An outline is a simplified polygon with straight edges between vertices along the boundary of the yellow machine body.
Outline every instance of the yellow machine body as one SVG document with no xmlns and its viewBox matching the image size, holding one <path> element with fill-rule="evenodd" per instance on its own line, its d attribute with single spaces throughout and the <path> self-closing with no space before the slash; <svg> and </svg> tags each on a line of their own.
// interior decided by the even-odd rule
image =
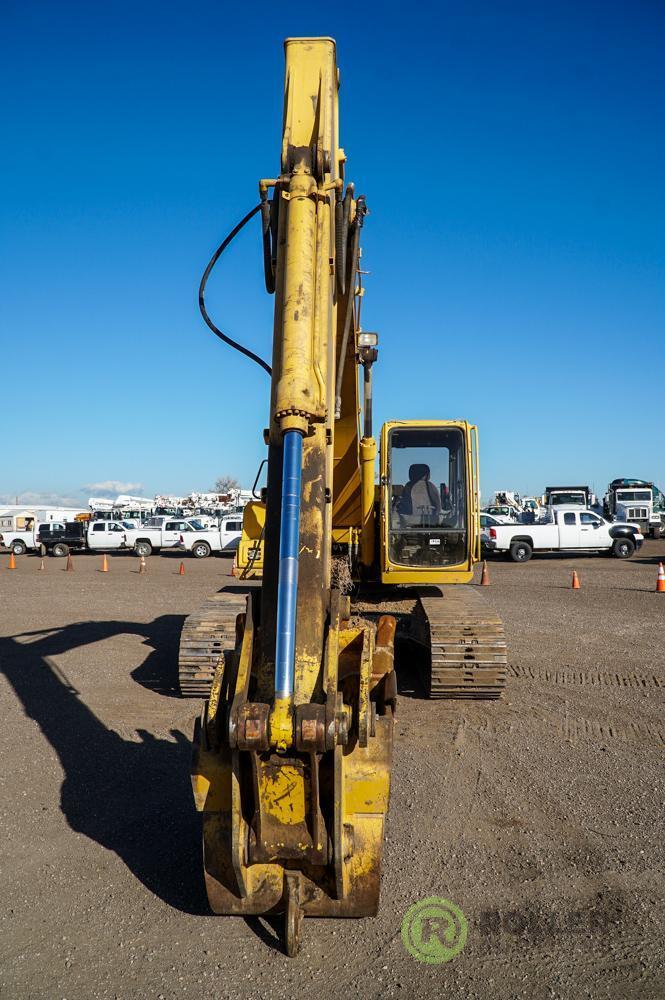
<svg viewBox="0 0 665 1000">
<path fill-rule="evenodd" d="M 350 551 L 362 545 L 363 535 L 370 535 L 368 566 L 375 570 L 375 577 L 380 571 L 380 582 L 387 585 L 462 584 L 470 582 L 476 564 L 480 557 L 480 518 L 478 440 L 477 427 L 465 421 L 389 421 L 382 428 L 380 458 L 380 490 L 376 489 L 374 482 L 376 448 L 371 449 L 370 473 L 367 477 L 368 497 L 358 509 L 359 516 L 366 509 L 370 516 L 356 524 L 333 525 L 333 544 L 338 547 L 348 546 Z M 418 529 L 430 551 L 436 554 L 444 548 L 448 536 L 455 533 L 455 526 L 461 519 L 463 535 L 462 545 L 458 546 L 459 558 L 455 556 L 442 565 L 443 560 L 423 559 L 423 565 L 406 565 L 395 556 L 391 542 L 391 516 L 404 484 L 395 484 L 392 479 L 395 462 L 391 462 L 391 437 L 396 429 L 420 431 L 450 430 L 459 433 L 463 461 L 460 465 L 462 475 L 457 486 L 461 510 L 450 511 L 449 524 L 442 524 L 431 530 L 426 525 Z M 265 504 L 255 501 L 246 506 L 243 518 L 243 532 L 233 573 L 240 579 L 260 578 L 263 565 L 263 538 L 265 530 Z M 380 566 L 373 566 L 374 553 L 380 549 Z M 454 462 L 447 461 L 447 474 L 449 479 Z M 371 579 L 371 574 L 365 572 L 364 579 Z"/>
<path fill-rule="evenodd" d="M 265 530 L 265 504 L 260 501 L 250 501 L 243 510 L 242 531 L 234 561 L 233 575 L 240 580 L 258 579 L 262 576 L 263 566 L 263 538 Z"/>
<path fill-rule="evenodd" d="M 464 584 L 471 582 L 474 566 L 480 558 L 480 521 L 478 435 L 476 426 L 464 421 L 421 420 L 417 421 L 392 421 L 383 425 L 381 440 L 381 582 L 385 584 Z M 442 512 L 440 525 L 424 524 L 411 528 L 404 526 L 394 531 L 391 522 L 403 488 L 395 471 L 397 450 L 390 443 L 403 432 L 409 433 L 416 444 L 415 452 L 421 457 L 428 457 L 428 452 L 433 452 L 439 463 L 445 462 L 449 482 L 458 468 L 454 492 L 449 489 L 449 516 Z M 391 535 L 408 534 L 410 529 L 416 541 L 411 547 L 422 553 L 416 565 L 398 557 L 396 544 L 391 544 Z M 445 447 L 419 448 L 419 431 L 425 439 L 459 442 L 452 450 Z M 442 486 L 434 486 L 441 502 Z M 438 557 L 448 547 L 448 557 Z M 456 540 L 453 546 L 447 541 L 452 537 Z"/>
<path fill-rule="evenodd" d="M 486 632 L 478 633 L 458 588 L 457 604 L 426 597 L 423 585 L 468 583 L 479 554 L 477 429 L 464 421 L 393 421 L 382 428 L 379 485 L 376 443 L 372 431 L 372 367 L 377 358 L 377 335 L 363 333 L 359 312 L 363 298 L 360 239 L 366 203 L 344 179 L 345 154 L 339 145 L 338 88 L 335 42 L 326 38 L 287 39 L 282 150 L 279 177 L 260 181 L 266 287 L 275 295 L 266 502 L 247 505 L 234 576 L 261 583 L 242 589 L 225 587 L 185 623 L 181 640 L 181 675 L 194 695 L 208 683 L 209 698 L 195 732 L 192 780 L 195 802 L 203 817 L 204 869 L 210 907 L 220 914 L 285 913 L 287 953 L 297 952 L 302 916 L 365 916 L 377 912 L 382 850 L 390 793 L 394 709 L 396 704 L 395 639 L 397 629 L 424 657 L 432 697 L 496 697 L 502 680 L 500 629 L 486 613 L 476 619 Z"/>
</svg>

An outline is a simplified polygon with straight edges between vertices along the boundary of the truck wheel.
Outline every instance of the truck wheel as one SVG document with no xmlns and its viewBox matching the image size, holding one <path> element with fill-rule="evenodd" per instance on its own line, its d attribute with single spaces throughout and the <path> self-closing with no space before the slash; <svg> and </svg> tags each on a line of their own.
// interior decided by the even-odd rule
<svg viewBox="0 0 665 1000">
<path fill-rule="evenodd" d="M 204 558 L 209 556 L 211 552 L 211 549 L 208 543 L 204 541 L 196 542 L 191 551 L 193 555 L 197 558 Z"/>
<path fill-rule="evenodd" d="M 635 545 L 631 538 L 625 537 L 617 538 L 612 547 L 612 552 L 615 557 L 624 559 L 632 556 L 635 550 Z"/>
<path fill-rule="evenodd" d="M 510 547 L 510 558 L 515 562 L 526 562 L 531 558 L 533 551 L 531 545 L 525 541 L 514 541 Z"/>
<path fill-rule="evenodd" d="M 12 543 L 11 548 L 12 552 L 16 555 L 22 555 L 26 553 L 27 548 L 26 543 L 21 540 L 17 540 Z"/>
<path fill-rule="evenodd" d="M 69 548 L 66 544 L 61 542 L 58 542 L 53 545 L 51 552 L 52 551 L 53 556 L 60 557 L 66 557 L 69 553 Z"/>
<path fill-rule="evenodd" d="M 138 541 L 135 546 L 135 552 L 137 556 L 148 557 L 152 554 L 152 546 L 149 541 L 142 540 L 144 541 Z"/>
</svg>

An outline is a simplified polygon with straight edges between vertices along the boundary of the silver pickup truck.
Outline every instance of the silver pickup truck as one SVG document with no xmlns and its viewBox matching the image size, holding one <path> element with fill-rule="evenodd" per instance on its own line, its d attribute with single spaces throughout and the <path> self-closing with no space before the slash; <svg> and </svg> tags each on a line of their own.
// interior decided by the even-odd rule
<svg viewBox="0 0 665 1000">
<path fill-rule="evenodd" d="M 515 562 L 526 562 L 537 551 L 568 551 L 607 552 L 618 558 L 628 558 L 642 545 L 644 538 L 637 525 L 621 522 L 609 522 L 592 511 L 577 507 L 568 509 L 559 507 L 554 510 L 552 521 L 548 523 L 520 524 L 498 524 L 490 527 L 483 533 L 482 540 L 484 549 L 490 552 L 505 553 Z"/>
</svg>

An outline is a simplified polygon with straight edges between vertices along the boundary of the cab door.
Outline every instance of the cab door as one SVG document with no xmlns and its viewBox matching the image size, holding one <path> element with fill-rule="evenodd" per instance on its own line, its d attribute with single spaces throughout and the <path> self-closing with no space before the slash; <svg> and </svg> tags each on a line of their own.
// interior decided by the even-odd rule
<svg viewBox="0 0 665 1000">
<path fill-rule="evenodd" d="M 471 579 L 479 545 L 479 524 L 477 490 L 477 449 L 470 425 L 463 421 L 424 421 L 391 421 L 383 426 L 381 439 L 381 578 L 383 583 L 465 583 Z"/>
<path fill-rule="evenodd" d="M 579 513 L 580 527 L 580 538 L 579 547 L 584 548 L 595 548 L 599 543 L 599 539 L 602 537 L 600 531 L 603 521 L 596 515 L 587 511 L 583 511 Z"/>
<path fill-rule="evenodd" d="M 559 531 L 560 548 L 571 549 L 582 547 L 579 519 L 579 513 L 572 511 L 564 511 L 559 513 L 558 523 Z"/>
<path fill-rule="evenodd" d="M 106 543 L 106 547 L 109 549 L 119 549 L 124 545 L 126 534 L 124 527 L 120 524 L 116 522 L 107 522 Z"/>
<path fill-rule="evenodd" d="M 107 536 L 107 532 L 106 530 L 108 522 L 100 521 L 92 524 L 92 530 L 88 532 L 88 545 L 90 549 L 99 550 L 106 548 Z"/>
<path fill-rule="evenodd" d="M 192 530 L 190 526 L 183 520 L 167 520 L 164 525 L 162 531 L 162 543 L 164 547 L 174 547 L 179 544 L 180 536 L 186 532 Z"/>
</svg>

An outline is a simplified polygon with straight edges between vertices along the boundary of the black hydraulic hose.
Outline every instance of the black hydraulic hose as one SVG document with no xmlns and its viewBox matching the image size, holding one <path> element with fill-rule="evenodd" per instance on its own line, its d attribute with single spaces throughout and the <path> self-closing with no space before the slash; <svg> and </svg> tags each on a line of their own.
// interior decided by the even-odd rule
<svg viewBox="0 0 665 1000">
<path fill-rule="evenodd" d="M 260 464 L 259 468 L 256 475 L 254 483 L 252 489 L 252 495 L 256 500 L 260 500 L 260 494 L 256 494 L 256 488 L 264 465 L 268 463 L 268 459 L 263 459 Z"/>
<path fill-rule="evenodd" d="M 360 233 L 364 220 L 364 216 L 367 211 L 364 197 L 360 195 L 357 201 L 356 218 L 353 230 L 353 242 L 351 254 L 351 261 L 345 319 L 342 341 L 340 349 L 336 381 L 335 396 L 335 419 L 339 419 L 341 415 L 341 391 L 347 347 L 353 313 L 355 290 L 355 280 L 358 264 L 358 257 L 360 241 Z"/>
<path fill-rule="evenodd" d="M 349 184 L 343 199 L 338 199 L 335 206 L 335 240 L 337 285 L 339 292 L 343 295 L 346 289 L 347 267 L 347 250 L 349 223 L 354 186 Z"/>
<path fill-rule="evenodd" d="M 205 290 L 208 279 L 215 265 L 222 254 L 235 237 L 261 208 L 261 201 L 241 220 L 227 236 L 217 249 L 210 260 L 203 274 L 199 288 L 199 309 L 206 324 L 217 337 L 230 346 L 254 361 L 270 375 L 272 374 L 272 368 L 262 358 L 224 334 L 211 320 L 206 310 L 204 298 Z"/>
<path fill-rule="evenodd" d="M 267 200 L 261 200 L 262 229 L 263 251 L 265 285 L 268 293 L 273 294 L 275 290 L 275 277 L 272 256 L 271 227 L 271 203 Z"/>
<path fill-rule="evenodd" d="M 261 202 L 264 272 L 266 289 L 269 294 L 274 294 L 276 287 L 276 271 L 277 243 L 279 220 L 279 209 L 281 197 L 280 192 L 277 188 L 271 201 L 264 197 Z"/>
</svg>

